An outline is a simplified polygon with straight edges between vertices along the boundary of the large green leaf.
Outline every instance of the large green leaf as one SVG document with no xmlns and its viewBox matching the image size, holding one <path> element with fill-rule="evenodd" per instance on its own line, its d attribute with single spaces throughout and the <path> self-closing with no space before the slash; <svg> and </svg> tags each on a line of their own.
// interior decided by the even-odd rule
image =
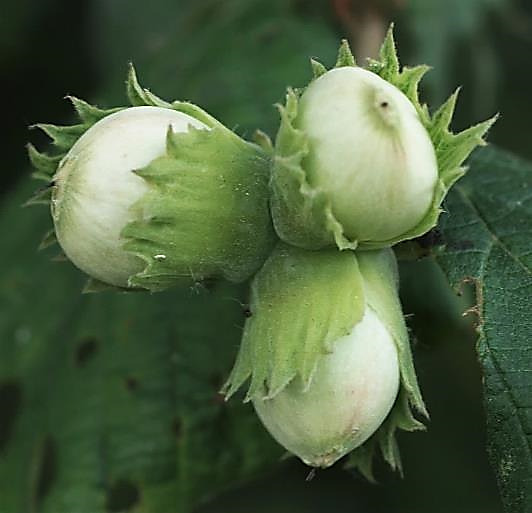
<svg viewBox="0 0 532 513">
<path fill-rule="evenodd" d="M 1 208 L 0 229 L 3 235 L 0 282 L 0 512 L 96 513 L 122 510 L 159 513 L 188 511 L 197 501 L 253 475 L 278 459 L 280 452 L 258 422 L 250 406 L 237 401 L 225 402 L 217 392 L 233 363 L 245 316 L 238 302 L 243 290 L 219 282 L 211 291 L 188 289 L 155 295 L 141 293 L 81 295 L 83 277 L 67 263 L 50 262 L 48 255 L 36 253 L 38 238 L 49 221 L 46 210 L 19 208 L 30 189 L 25 187 Z"/>
<path fill-rule="evenodd" d="M 471 169 L 466 178 L 455 187 L 449 196 L 446 207 L 450 215 L 442 216 L 441 228 L 446 247 L 438 257 L 439 263 L 453 285 L 459 289 L 464 281 L 473 281 L 476 287 L 479 340 L 478 353 L 484 374 L 484 389 L 488 434 L 488 450 L 499 484 L 507 513 L 528 513 L 532 511 L 532 165 L 499 150 L 489 148 L 477 152 L 471 162 Z"/>
</svg>

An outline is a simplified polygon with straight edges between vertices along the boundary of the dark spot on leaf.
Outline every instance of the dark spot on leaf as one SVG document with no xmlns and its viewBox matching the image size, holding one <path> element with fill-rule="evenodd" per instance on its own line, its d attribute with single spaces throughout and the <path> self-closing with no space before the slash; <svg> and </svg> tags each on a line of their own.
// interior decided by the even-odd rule
<svg viewBox="0 0 532 513">
<path fill-rule="evenodd" d="M 36 505 L 36 510 L 41 510 L 40 505 L 50 491 L 57 474 L 57 454 L 56 445 L 52 437 L 49 435 L 45 437 L 39 450 L 39 461 L 35 484 L 34 501 Z"/>
<path fill-rule="evenodd" d="M 444 244 L 444 240 L 443 235 L 439 229 L 435 228 L 420 237 L 416 238 L 416 240 L 420 247 L 425 249 L 429 249 L 436 246 L 440 246 Z"/>
<path fill-rule="evenodd" d="M 383 108 L 387 108 L 389 104 L 387 103 L 389 102 L 384 101 L 380 103 L 380 106 Z"/>
<path fill-rule="evenodd" d="M 138 388 L 138 384 L 139 384 L 137 379 L 133 377 L 127 377 L 125 381 L 126 386 L 128 390 L 132 392 L 134 391 Z"/>
<path fill-rule="evenodd" d="M 182 433 L 182 424 L 180 420 L 176 418 L 172 422 L 171 429 L 174 434 L 175 438 L 180 438 Z"/>
<path fill-rule="evenodd" d="M 245 305 L 243 309 L 243 311 L 244 317 L 249 318 L 253 315 L 251 309 L 250 310 L 249 306 Z"/>
<path fill-rule="evenodd" d="M 207 288 L 210 290 L 214 289 L 219 283 L 220 285 L 220 279 L 217 277 L 212 277 L 207 279 Z"/>
<path fill-rule="evenodd" d="M 75 355 L 75 362 L 78 367 L 84 367 L 90 358 L 94 356 L 97 350 L 98 345 L 98 341 L 92 337 L 83 340 L 78 344 Z"/>
<path fill-rule="evenodd" d="M 7 444 L 11 435 L 15 419 L 19 413 L 22 396 L 22 391 L 20 385 L 15 381 L 6 381 L 0 385 L 0 454 Z"/>
<path fill-rule="evenodd" d="M 137 486 L 129 480 L 119 480 L 107 491 L 106 506 L 106 510 L 109 512 L 121 512 L 131 510 L 136 505 L 137 505 L 140 499 L 140 494 Z"/>
<path fill-rule="evenodd" d="M 212 277 L 196 277 L 192 274 L 191 276 L 193 281 L 193 283 L 190 288 L 191 292 L 195 294 L 199 294 L 204 291 L 211 292 L 219 282 L 218 278 Z"/>
</svg>

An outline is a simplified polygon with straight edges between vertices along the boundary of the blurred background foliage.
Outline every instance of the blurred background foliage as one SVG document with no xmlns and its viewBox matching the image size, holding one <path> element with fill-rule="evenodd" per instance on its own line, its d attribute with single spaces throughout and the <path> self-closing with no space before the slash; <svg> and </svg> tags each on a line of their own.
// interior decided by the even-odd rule
<svg viewBox="0 0 532 513">
<path fill-rule="evenodd" d="M 112 331 L 114 321 L 105 306 L 121 304 L 122 310 L 144 308 L 141 299 L 91 299 L 91 308 L 79 306 L 66 313 L 60 305 L 79 302 L 80 276 L 57 263 L 37 265 L 50 255 L 33 255 L 38 243 L 35 233 L 46 225 L 46 209 L 19 212 L 18 205 L 30 190 L 24 145 L 28 137 L 42 149 L 46 143 L 42 134 L 27 131 L 27 126 L 40 121 L 62 124 L 72 121 L 72 108 L 62 97 L 69 93 L 107 107 L 125 103 L 124 84 L 127 61 L 134 61 L 142 84 L 165 98 L 197 102 L 245 137 L 258 127 L 274 136 L 278 117 L 272 104 L 282 101 L 286 85 L 303 86 L 310 77 L 309 56 L 317 57 L 328 65 L 333 64 L 340 37 L 348 37 L 360 61 L 375 54 L 389 21 L 394 21 L 403 64 L 428 63 L 434 68 L 425 81 L 423 93 L 430 105 L 437 105 L 459 85 L 464 86 L 455 123 L 457 129 L 501 111 L 502 116 L 490 135 L 490 141 L 531 159 L 530 131 L 532 76 L 532 5 L 524 0 L 156 0 L 3 0 L 0 21 L 0 55 L 3 126 L 2 144 L 4 197 L 0 203 L 1 227 L 5 230 L 0 300 L 0 324 L 17 326 L 7 318 L 15 311 L 45 328 L 47 323 L 60 325 L 59 341 L 43 333 L 38 358 L 43 358 L 49 344 L 58 356 L 70 351 L 71 316 L 83 315 L 81 333 L 93 322 L 108 324 L 99 329 Z M 377 487 L 338 468 L 318 473 L 310 483 L 305 481 L 308 470 L 292 459 L 273 466 L 255 465 L 249 455 L 267 446 L 271 462 L 279 457 L 263 433 L 254 446 L 243 438 L 261 430 L 257 426 L 237 429 L 211 416 L 211 435 L 194 443 L 212 445 L 202 452 L 202 466 L 218 460 L 219 474 L 202 470 L 191 474 L 203 476 L 190 496 L 199 502 L 197 513 L 277 512 L 314 513 L 329 511 L 361 513 L 501 512 L 500 502 L 484 448 L 485 428 L 480 396 L 481 378 L 474 351 L 475 334 L 471 320 L 460 315 L 468 306 L 470 294 L 456 299 L 431 260 L 402 264 L 402 296 L 414 340 L 417 368 L 432 419 L 427 433 L 406 434 L 400 438 L 406 476 L 404 480 L 380 467 Z M 81 398 L 84 392 L 73 378 L 65 377 L 64 359 L 48 356 L 45 373 L 33 381 L 33 387 L 48 387 L 49 375 L 63 376 L 45 404 L 34 410 L 30 423 L 47 426 L 70 395 Z M 25 366 L 8 336 L 25 337 L 24 332 L 0 329 L 0 346 L 8 356 L 0 380 L 0 443 L 15 431 L 19 405 L 6 378 L 11 370 Z M 32 500 L 12 512 L 0 495 L 0 513 L 36 512 L 59 494 L 52 486 L 60 473 L 53 459 L 42 458 L 48 465 L 40 469 Z M 215 386 L 228 369 L 238 341 L 238 311 L 224 309 L 229 349 L 209 354 L 188 351 L 201 378 L 202 359 L 215 358 Z M 144 494 L 128 481 L 117 481 L 104 492 L 106 511 L 151 511 L 165 513 L 170 509 L 143 509 Z M 156 299 L 187 306 L 174 323 L 217 317 L 212 298 L 204 291 L 198 300 L 189 289 Z M 150 324 L 173 310 L 160 307 L 136 320 L 139 331 L 127 357 L 136 365 L 144 343 L 150 345 Z M 114 373 L 123 356 L 119 345 L 98 356 Z M 18 486 L 5 452 L 0 452 L 0 473 L 4 494 L 10 478 Z M 121 429 L 139 422 L 134 410 L 127 411 Z M 200 344 L 213 331 L 191 334 L 190 346 Z M 231 450 L 240 444 L 248 458 L 231 460 Z M 81 416 L 91 416 L 90 402 L 77 405 Z M 150 489 L 151 496 L 168 494 L 167 506 L 172 503 L 168 489 Z M 215 295 L 243 297 L 240 290 L 216 291 Z M 181 488 L 192 477 L 185 472 L 174 485 Z M 259 472 L 263 475 L 239 489 L 234 487 Z M 153 436 L 137 426 L 131 437 Z M 230 456 L 220 464 L 225 443 Z M 250 468 L 231 470 L 247 460 Z M 24 286 L 14 292 L 18 274 Z M 43 291 L 40 301 L 31 284 Z M 190 394 L 198 393 L 189 380 Z M 214 497 L 215 491 L 234 488 Z M 50 451 L 45 439 L 43 452 Z M 209 338 L 209 349 L 217 345 Z"/>
</svg>

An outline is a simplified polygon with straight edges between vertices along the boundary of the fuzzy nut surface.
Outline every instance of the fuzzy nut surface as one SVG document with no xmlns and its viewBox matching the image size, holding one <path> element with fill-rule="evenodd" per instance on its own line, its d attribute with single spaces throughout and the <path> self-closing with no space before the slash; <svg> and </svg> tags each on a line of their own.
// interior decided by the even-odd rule
<svg viewBox="0 0 532 513">
<path fill-rule="evenodd" d="M 420 222 L 431 206 L 438 177 L 438 167 L 433 144 L 412 103 L 398 88 L 368 70 L 358 67 L 341 67 L 329 71 L 310 84 L 300 99 L 299 115 L 294 124 L 307 134 L 309 152 L 303 164 L 307 172 L 307 179 L 314 188 L 323 190 L 329 195 L 332 210 L 348 237 L 362 241 L 388 240 L 410 230 Z"/>
<path fill-rule="evenodd" d="M 132 172 L 148 165 L 151 161 L 165 153 L 166 136 L 169 126 L 175 132 L 186 132 L 189 127 L 206 128 L 201 122 L 183 112 L 152 106 L 139 106 L 125 109 L 103 118 L 82 135 L 61 162 L 53 179 L 54 185 L 51 207 L 57 238 L 65 253 L 75 265 L 90 276 L 108 284 L 120 287 L 128 287 L 128 278 L 143 269 L 143 261 L 123 249 L 122 229 L 139 215 L 132 207 L 148 190 L 148 186 L 143 179 Z"/>
<path fill-rule="evenodd" d="M 308 389 L 305 388 L 301 379 L 296 378 L 272 399 L 254 398 L 253 403 L 258 414 L 267 429 L 278 442 L 309 465 L 316 467 L 328 467 L 340 458 L 366 441 L 382 423 L 392 408 L 399 389 L 399 364 L 396 346 L 392 336 L 373 310 L 367 308 L 362 319 L 347 336 L 341 337 L 332 344 L 333 350 L 321 359 Z"/>
</svg>

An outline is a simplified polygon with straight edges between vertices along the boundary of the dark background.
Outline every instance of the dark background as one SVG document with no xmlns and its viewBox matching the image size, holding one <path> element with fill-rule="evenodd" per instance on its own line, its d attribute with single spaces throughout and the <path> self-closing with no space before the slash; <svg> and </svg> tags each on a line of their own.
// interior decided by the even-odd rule
<svg viewBox="0 0 532 513">
<path fill-rule="evenodd" d="M 68 123 L 73 120 L 72 109 L 63 96 L 70 93 L 108 107 L 125 103 L 123 90 L 127 61 L 134 60 L 142 82 L 165 98 L 187 99 L 199 104 L 244 136 L 258 126 L 274 136 L 278 118 L 273 103 L 282 101 L 286 85 L 302 86 L 309 77 L 308 56 L 321 57 L 327 66 L 333 64 L 340 37 L 349 38 L 359 61 L 374 54 L 389 22 L 395 20 L 400 57 L 405 64 L 427 63 L 434 67 L 425 82 L 423 98 L 433 106 L 442 102 L 458 85 L 464 85 L 454 125 L 457 130 L 499 112 L 502 116 L 490 134 L 489 141 L 531 159 L 530 120 L 532 116 L 532 4 L 523 0 L 382 0 L 378 1 L 226 0 L 153 0 L 149 2 L 117 0 L 1 0 L 0 30 L 2 194 L 8 194 L 20 183 L 28 180 L 29 168 L 24 146 L 28 140 L 45 149 L 45 136 L 27 127 L 35 122 Z M 202 506 L 197 512 L 323 512 L 328 511 L 430 513 L 447 512 L 492 513 L 501 512 L 496 486 L 484 452 L 485 436 L 481 397 L 481 378 L 474 351 L 475 334 L 472 320 L 460 315 L 468 307 L 468 291 L 457 300 L 431 261 L 402 264 L 403 302 L 413 334 L 418 372 L 432 420 L 426 433 L 400 435 L 406 476 L 404 480 L 379 467 L 379 485 L 373 486 L 339 468 L 319 472 L 311 482 L 304 481 L 309 469 L 292 460 L 282 464 L 279 471 Z"/>
</svg>

